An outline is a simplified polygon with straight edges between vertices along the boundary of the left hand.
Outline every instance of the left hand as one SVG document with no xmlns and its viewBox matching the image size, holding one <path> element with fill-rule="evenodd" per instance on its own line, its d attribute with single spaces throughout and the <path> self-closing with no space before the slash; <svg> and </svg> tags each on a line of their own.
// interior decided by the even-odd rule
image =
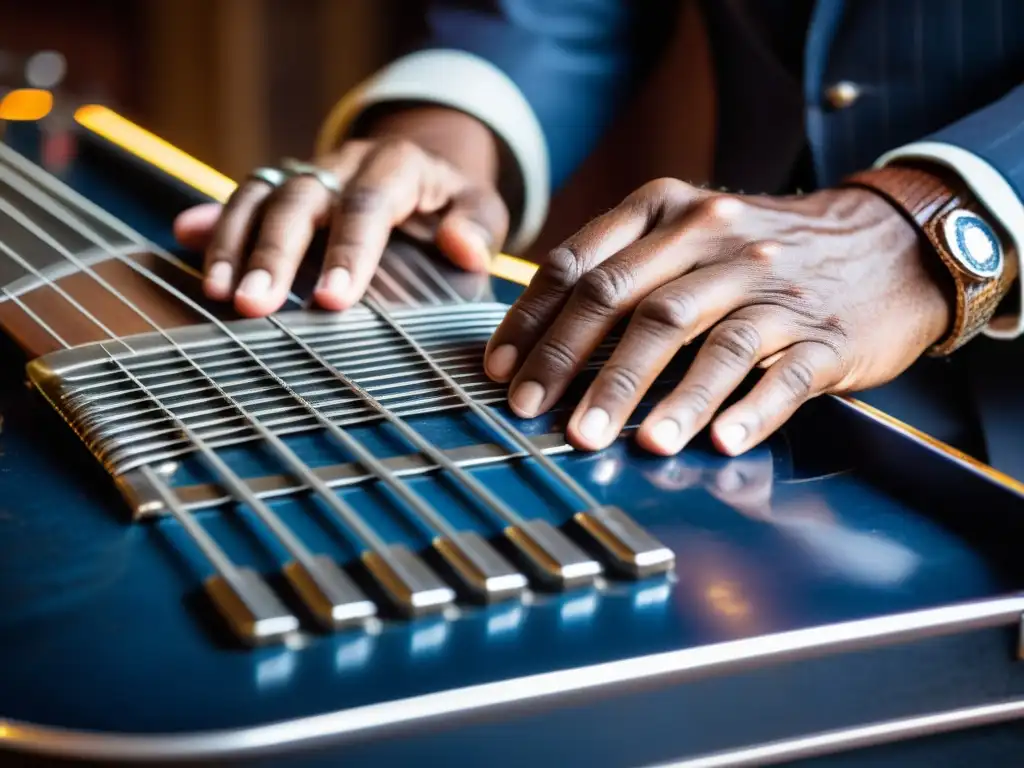
<svg viewBox="0 0 1024 768">
<path fill-rule="evenodd" d="M 953 315 L 952 281 L 943 275 L 938 257 L 925 251 L 915 228 L 882 197 L 858 188 L 824 190 L 803 196 L 777 197 L 722 194 L 668 179 L 650 182 L 553 251 L 491 339 L 485 357 L 485 369 L 495 381 L 511 381 L 510 404 L 515 414 L 529 419 L 550 408 L 617 322 L 632 312 L 626 332 L 569 420 L 567 438 L 578 448 L 597 451 L 613 441 L 649 387 L 683 345 L 710 331 L 682 382 L 647 416 L 636 436 L 642 447 L 665 456 L 676 453 L 712 420 L 727 398 L 758 365 L 768 370 L 748 394 L 717 417 L 711 431 L 717 447 L 734 456 L 758 444 L 780 426 L 807 400 L 825 392 L 849 392 L 880 385 L 900 374 L 947 331 Z"/>
</svg>

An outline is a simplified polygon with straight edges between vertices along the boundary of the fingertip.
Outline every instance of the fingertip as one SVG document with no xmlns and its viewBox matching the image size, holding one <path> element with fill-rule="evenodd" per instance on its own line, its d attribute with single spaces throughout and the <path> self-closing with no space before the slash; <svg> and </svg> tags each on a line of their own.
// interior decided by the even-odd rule
<svg viewBox="0 0 1024 768">
<path fill-rule="evenodd" d="M 637 432 L 636 438 L 638 443 L 643 450 L 658 455 L 668 457 L 678 454 L 685 446 L 689 436 L 685 434 L 682 426 L 677 419 L 668 417 L 645 421 Z"/>
<path fill-rule="evenodd" d="M 233 285 L 233 267 L 228 261 L 216 261 L 208 268 L 203 283 L 204 294 L 209 298 L 219 301 L 228 300 L 231 296 Z"/>
<path fill-rule="evenodd" d="M 494 254 L 488 243 L 489 237 L 482 227 L 466 219 L 456 216 L 450 216 L 442 221 L 438 228 L 435 238 L 436 244 L 447 257 L 457 266 L 468 271 L 477 272 L 487 272 Z"/>
<path fill-rule="evenodd" d="M 509 382 L 515 373 L 518 356 L 518 350 L 514 345 L 506 343 L 498 346 L 494 350 L 488 349 L 485 353 L 484 364 L 487 375 L 495 382 L 502 383 Z"/>
<path fill-rule="evenodd" d="M 175 239 L 184 247 L 193 250 L 202 250 L 208 243 L 224 207 L 218 203 L 205 203 L 188 209 L 180 213 L 174 220 L 172 228 Z"/>
<path fill-rule="evenodd" d="M 246 274 L 237 288 L 234 298 L 234 306 L 239 313 L 247 317 L 261 317 L 271 314 L 282 307 L 286 298 L 287 291 L 274 284 L 273 278 L 267 270 L 255 269 Z"/>
<path fill-rule="evenodd" d="M 746 451 L 751 437 L 749 430 L 742 424 L 734 421 L 718 421 L 712 427 L 712 439 L 717 449 L 729 456 L 734 457 L 738 456 Z"/>
<path fill-rule="evenodd" d="M 580 450 L 593 451 L 602 450 L 613 442 L 618 433 L 607 410 L 601 407 L 581 406 L 575 413 L 567 427 L 567 436 L 572 444 Z"/>
<path fill-rule="evenodd" d="M 313 297 L 318 306 L 331 311 L 341 311 L 349 308 L 356 301 L 351 297 L 352 289 L 352 277 L 348 269 L 340 266 L 327 269 L 319 280 L 313 292 Z"/>
</svg>

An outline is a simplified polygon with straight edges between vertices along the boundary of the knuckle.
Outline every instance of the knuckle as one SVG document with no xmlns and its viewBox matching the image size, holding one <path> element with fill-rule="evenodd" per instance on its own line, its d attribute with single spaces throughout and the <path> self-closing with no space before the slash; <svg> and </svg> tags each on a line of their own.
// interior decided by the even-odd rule
<svg viewBox="0 0 1024 768">
<path fill-rule="evenodd" d="M 397 137 L 388 137 L 379 140 L 376 146 L 376 150 L 381 154 L 395 155 L 403 160 L 417 158 L 423 153 L 418 145 L 408 139 Z"/>
<path fill-rule="evenodd" d="M 759 331 L 751 321 L 745 320 L 735 320 L 720 324 L 709 337 L 708 342 L 709 349 L 719 362 L 732 366 L 746 366 L 751 364 L 755 361 L 761 347 L 761 337 Z"/>
<path fill-rule="evenodd" d="M 696 214 L 700 219 L 719 222 L 729 222 L 735 219 L 741 214 L 745 204 L 740 197 L 730 194 L 716 194 L 705 198 L 695 205 Z"/>
<path fill-rule="evenodd" d="M 641 381 L 640 376 L 630 368 L 617 364 L 608 363 L 602 368 L 600 384 L 602 395 L 611 397 L 616 400 L 630 400 L 639 392 Z"/>
<path fill-rule="evenodd" d="M 584 273 L 584 262 L 582 256 L 573 248 L 566 246 L 561 246 L 550 252 L 542 269 L 545 280 L 552 287 L 559 290 L 570 290 L 576 285 Z"/>
<path fill-rule="evenodd" d="M 657 333 L 664 332 L 673 335 L 690 330 L 698 315 L 698 302 L 693 293 L 688 292 L 667 293 L 646 298 L 638 307 L 637 314 L 641 321 Z"/>
<path fill-rule="evenodd" d="M 574 350 L 564 342 L 558 339 L 549 339 L 542 344 L 539 350 L 540 357 L 543 363 L 542 368 L 547 372 L 556 376 L 560 376 L 572 373 L 578 367 L 578 358 Z"/>
<path fill-rule="evenodd" d="M 678 404 L 682 409 L 695 414 L 703 413 L 711 409 L 713 401 L 712 393 L 706 385 L 698 383 L 693 384 L 685 385 L 678 393 Z"/>
<path fill-rule="evenodd" d="M 527 300 L 522 300 L 515 305 L 509 314 L 509 318 L 519 334 L 532 334 L 537 332 L 543 325 L 545 321 L 545 314 L 542 308 Z"/>
<path fill-rule="evenodd" d="M 761 240 L 747 244 L 743 249 L 744 256 L 755 263 L 767 265 L 773 265 L 778 261 L 783 249 L 781 243 L 771 240 Z"/>
<path fill-rule="evenodd" d="M 805 398 L 811 393 L 814 383 L 815 375 L 811 366 L 805 359 L 795 358 L 786 362 L 780 372 L 780 382 L 789 397 L 793 400 L 801 400 Z"/>
<path fill-rule="evenodd" d="M 638 189 L 634 194 L 639 197 L 671 198 L 689 189 L 689 185 L 678 179 L 670 177 L 662 177 L 648 182 Z"/>
<path fill-rule="evenodd" d="M 584 303 L 591 311 L 603 316 L 619 312 L 627 302 L 634 289 L 635 281 L 632 271 L 611 263 L 606 263 L 588 272 L 581 277 L 576 289 Z"/>
<path fill-rule="evenodd" d="M 343 191 L 339 203 L 339 209 L 341 213 L 359 215 L 375 212 L 386 207 L 386 195 L 380 187 L 357 184 L 346 187 Z"/>
</svg>

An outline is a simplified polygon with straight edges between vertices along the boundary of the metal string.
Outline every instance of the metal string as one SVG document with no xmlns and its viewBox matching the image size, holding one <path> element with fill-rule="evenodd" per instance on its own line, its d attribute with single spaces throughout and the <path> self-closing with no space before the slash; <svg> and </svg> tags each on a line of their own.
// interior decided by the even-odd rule
<svg viewBox="0 0 1024 768">
<path fill-rule="evenodd" d="M 500 414 L 477 403 L 430 355 L 375 298 L 366 297 L 363 303 L 382 318 L 415 351 L 464 403 L 475 414 L 518 449 L 523 449 L 537 461 L 540 465 L 589 506 L 596 507 L 600 504 L 591 494 L 534 445 Z M 116 258 L 155 282 L 187 305 L 207 317 L 254 359 L 267 373 L 292 394 L 290 387 L 217 318 L 175 288 L 144 267 L 111 251 Z M 72 221 L 87 237 L 110 250 L 110 244 L 75 217 L 70 217 Z M 125 303 L 138 311 L 129 301 L 86 267 L 87 270 Z M 67 210 L 58 205 L 56 215 L 68 216 Z M 309 408 L 308 403 L 298 394 L 293 395 Z M 318 419 L 322 419 L 315 408 L 309 407 Z M 202 368 L 193 362 L 202 375 L 206 375 Z M 177 345 L 165 332 L 168 340 Z M 179 348 L 180 352 L 187 358 L 187 354 Z M 71 255 L 61 249 L 66 256 Z"/>
<path fill-rule="evenodd" d="M 365 544 L 389 563 L 391 559 L 386 544 L 359 516 L 347 503 L 339 497 L 276 435 L 259 420 L 254 418 L 194 361 L 187 352 L 171 335 L 131 301 L 106 281 L 20 212 L 13 208 L 13 218 L 92 278 L 148 324 L 168 342 L 180 356 L 194 367 L 226 401 L 233 405 L 280 457 L 287 467 L 316 492 Z M 142 266 L 115 253 L 114 257 L 133 267 L 213 322 L 245 351 L 249 352 L 247 345 L 214 316 L 161 278 Z M 103 237 L 58 205 L 39 200 L 34 190 L 28 192 L 22 191 L 25 195 L 77 227 L 81 233 L 101 246 L 110 247 Z M 251 356 L 275 378 L 275 374 L 250 352 Z M 42 275 L 47 284 L 52 285 L 52 281 Z"/>
<path fill-rule="evenodd" d="M 314 555 L 308 549 L 268 506 L 253 492 L 245 481 L 235 473 L 207 442 L 169 408 L 160 403 L 160 407 L 199 451 L 210 467 L 225 483 L 227 490 L 239 501 L 247 504 L 297 561 L 310 571 L 315 570 Z M 103 345 L 104 350 L 112 362 L 143 391 L 151 395 L 143 382 Z"/>
<path fill-rule="evenodd" d="M 525 451 L 569 489 L 591 509 L 601 506 L 600 502 L 580 484 L 539 449 L 495 409 L 489 408 L 477 402 L 442 368 L 436 362 L 412 335 L 408 333 L 383 305 L 372 299 L 364 299 L 363 303 L 385 320 L 403 339 L 459 397 L 468 408 L 496 432 L 504 437 L 507 443 Z"/>
<path fill-rule="evenodd" d="M 368 405 L 399 431 L 405 439 L 434 461 L 437 466 L 447 471 L 460 480 L 467 489 L 509 525 L 522 525 L 523 518 L 468 472 L 441 451 L 398 415 L 384 406 L 366 389 L 336 368 L 302 338 L 296 334 L 276 317 L 271 316 L 270 320 L 274 324 L 320 364 L 332 372 L 335 377 L 354 392 Z"/>
<path fill-rule="evenodd" d="M 63 256 L 73 262 L 140 316 L 169 342 L 182 357 L 207 379 L 223 398 L 234 406 L 301 478 L 322 495 L 329 497 L 331 506 L 354 529 L 361 539 L 385 559 L 389 559 L 385 544 L 358 516 L 349 506 L 335 495 L 282 441 L 232 397 L 194 361 L 176 340 L 117 290 L 48 236 L 25 217 L 15 210 L 22 225 L 48 243 Z M 379 461 L 341 428 L 334 424 L 287 383 L 224 324 L 206 310 L 144 267 L 115 254 L 120 259 L 205 316 L 252 358 L 275 382 L 306 409 L 337 439 L 353 452 L 366 469 L 383 481 L 404 501 L 424 516 L 436 528 L 449 535 L 456 533 L 443 518 L 431 510 Z M 71 216 L 60 206 L 36 200 L 40 205 L 44 205 L 56 216 L 62 216 L 69 220 L 87 237 L 103 247 L 110 247 L 101 236 L 75 217 Z M 34 199 L 36 194 L 23 192 Z"/>
</svg>

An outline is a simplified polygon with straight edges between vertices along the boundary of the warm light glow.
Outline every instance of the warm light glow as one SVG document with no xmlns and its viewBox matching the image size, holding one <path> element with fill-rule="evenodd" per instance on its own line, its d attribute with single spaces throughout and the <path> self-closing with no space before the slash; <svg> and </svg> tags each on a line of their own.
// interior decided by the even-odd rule
<svg viewBox="0 0 1024 768">
<path fill-rule="evenodd" d="M 226 201 L 236 186 L 234 181 L 107 108 L 99 105 L 88 105 L 78 109 L 75 114 L 75 120 L 84 127 L 214 199 L 222 202 Z"/>
<path fill-rule="evenodd" d="M 727 617 L 737 617 L 746 616 L 750 611 L 750 606 L 742 597 L 734 585 L 726 582 L 719 582 L 707 587 L 706 596 L 708 602 L 715 611 Z"/>
<path fill-rule="evenodd" d="M 0 102 L 0 120 L 15 121 L 35 121 L 43 118 L 51 112 L 53 105 L 53 95 L 47 90 L 26 88 L 13 90 L 6 94 Z"/>
</svg>

